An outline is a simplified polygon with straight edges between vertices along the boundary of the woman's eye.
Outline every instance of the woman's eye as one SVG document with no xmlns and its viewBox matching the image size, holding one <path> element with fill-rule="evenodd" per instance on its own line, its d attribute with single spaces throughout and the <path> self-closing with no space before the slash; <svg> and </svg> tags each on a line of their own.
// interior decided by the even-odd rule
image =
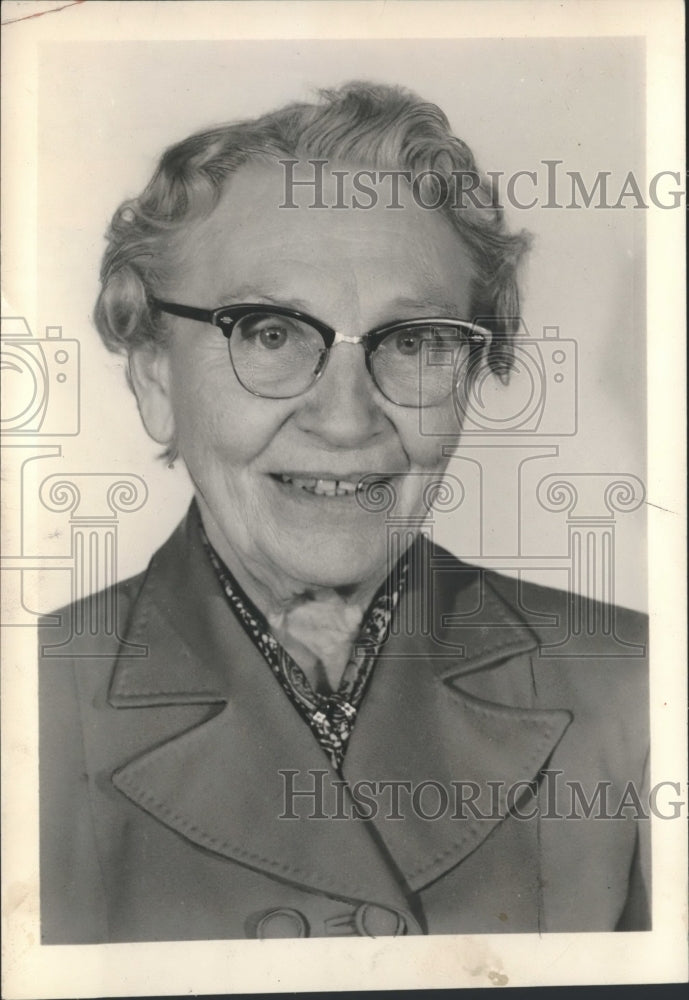
<svg viewBox="0 0 689 1000">
<path fill-rule="evenodd" d="M 237 331 L 245 342 L 250 342 L 257 346 L 272 350 L 278 349 L 286 345 L 290 336 L 294 331 L 291 324 L 281 317 L 271 316 L 248 316 L 238 322 Z"/>
<path fill-rule="evenodd" d="M 262 345 L 269 349 L 274 349 L 282 347 L 286 342 L 288 338 L 288 332 L 286 328 L 282 326 L 267 326 L 258 331 L 259 338 Z"/>
<path fill-rule="evenodd" d="M 401 354 L 409 356 L 418 354 L 423 340 L 423 335 L 414 331 L 403 331 L 397 334 L 396 341 L 396 345 L 397 349 Z"/>
</svg>

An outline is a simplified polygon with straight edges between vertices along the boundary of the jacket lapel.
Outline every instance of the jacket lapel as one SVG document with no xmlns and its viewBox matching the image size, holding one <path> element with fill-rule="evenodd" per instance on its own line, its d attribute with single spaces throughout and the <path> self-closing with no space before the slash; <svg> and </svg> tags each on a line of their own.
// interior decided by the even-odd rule
<svg viewBox="0 0 689 1000">
<path fill-rule="evenodd" d="M 141 724 L 151 727 L 150 749 L 117 768 L 112 779 L 118 789 L 145 811 L 196 844 L 277 878 L 338 898 L 373 902 L 409 913 L 408 890 L 417 891 L 455 865 L 478 846 L 501 819 L 453 818 L 454 802 L 438 820 L 425 819 L 402 801 L 403 821 L 386 821 L 383 807 L 371 823 L 354 818 L 350 794 L 227 605 L 202 546 L 192 514 L 153 560 L 132 613 L 125 641 L 148 644 L 147 657 L 119 657 L 111 684 L 109 702 L 118 709 L 149 708 Z M 515 667 L 515 656 L 535 646 L 534 636 L 507 604 L 470 571 L 457 592 L 458 561 L 452 560 L 456 572 L 451 587 L 446 573 L 432 597 L 438 612 L 432 634 L 393 635 L 376 667 L 345 757 L 344 777 L 349 783 L 403 781 L 413 788 L 433 780 L 453 794 L 456 781 L 473 781 L 481 787 L 480 812 L 492 812 L 484 797 L 491 781 L 504 787 L 535 776 L 569 724 L 569 713 L 530 708 L 528 670 Z M 166 706 L 215 705 L 204 722 L 169 738 L 156 737 L 156 717 L 163 733 Z M 457 674 L 505 672 L 498 689 L 511 692 L 507 706 L 458 689 Z M 399 608 L 402 621 L 412 615 L 424 591 L 411 586 Z M 421 801 L 426 814 L 434 809 L 433 789 Z"/>
<path fill-rule="evenodd" d="M 374 902 L 408 912 L 408 901 L 397 876 L 379 850 L 367 824 L 352 818 L 331 820 L 326 817 L 353 813 L 343 783 L 233 614 L 221 592 L 191 517 L 154 559 L 136 605 L 126 639 L 148 643 L 148 657 L 118 659 L 108 700 L 119 709 L 151 707 L 164 714 L 166 706 L 209 703 L 222 706 L 207 720 L 158 745 L 152 732 L 151 749 L 117 769 L 112 779 L 117 788 L 140 807 L 194 843 L 275 877 L 334 897 Z"/>
<path fill-rule="evenodd" d="M 441 565 L 442 573 L 416 576 L 437 581 L 426 600 L 433 610 L 428 636 L 399 635 L 390 639 L 376 668 L 345 758 L 344 773 L 349 781 L 398 782 L 399 810 L 404 820 L 390 821 L 391 791 L 381 798 L 376 824 L 380 835 L 410 889 L 418 892 L 473 852 L 509 812 L 515 801 L 506 799 L 509 788 L 523 793 L 550 757 L 572 719 L 569 711 L 536 709 L 529 654 L 538 644 L 529 627 L 493 588 L 489 576 L 454 559 L 454 575 L 444 573 L 449 564 L 447 554 L 433 550 L 430 557 Z M 423 592 L 411 590 L 404 596 L 398 618 L 410 620 L 409 602 L 419 605 Z"/>
</svg>

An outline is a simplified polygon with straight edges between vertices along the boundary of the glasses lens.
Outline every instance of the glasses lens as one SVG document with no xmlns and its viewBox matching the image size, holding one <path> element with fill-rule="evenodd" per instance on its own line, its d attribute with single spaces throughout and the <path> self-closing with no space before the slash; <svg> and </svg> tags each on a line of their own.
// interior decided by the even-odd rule
<svg viewBox="0 0 689 1000">
<path fill-rule="evenodd" d="M 240 319 L 234 326 L 229 342 L 231 360 L 238 380 L 250 391 L 258 395 L 274 398 L 287 398 L 300 394 L 312 384 L 321 365 L 325 347 L 322 337 L 314 327 L 298 319 L 265 312 L 251 314 Z"/>
<path fill-rule="evenodd" d="M 445 326 L 433 325 L 401 326 L 391 331 L 379 345 L 372 356 L 372 373 L 377 385 L 387 398 L 401 405 L 418 407 L 437 405 L 452 394 L 454 383 L 454 374 L 458 361 L 458 352 L 466 350 L 468 343 L 465 328 L 449 324 Z"/>
</svg>

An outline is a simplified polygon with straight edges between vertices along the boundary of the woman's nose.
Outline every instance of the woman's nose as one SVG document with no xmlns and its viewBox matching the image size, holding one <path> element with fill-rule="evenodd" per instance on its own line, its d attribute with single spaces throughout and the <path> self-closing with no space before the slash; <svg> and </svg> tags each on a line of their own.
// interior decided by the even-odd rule
<svg viewBox="0 0 689 1000">
<path fill-rule="evenodd" d="M 346 448 L 360 447 L 382 431 L 388 420 L 378 404 L 383 400 L 367 370 L 363 345 L 357 344 L 339 343 L 332 348 L 324 371 L 315 384 L 300 399 L 301 404 L 295 417 L 301 429 L 316 434 L 327 444 L 333 447 Z"/>
</svg>

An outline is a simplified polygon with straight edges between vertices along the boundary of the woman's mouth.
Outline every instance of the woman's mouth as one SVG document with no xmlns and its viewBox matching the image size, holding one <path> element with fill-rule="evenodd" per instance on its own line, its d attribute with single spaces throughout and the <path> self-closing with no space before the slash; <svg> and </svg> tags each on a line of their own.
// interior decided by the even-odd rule
<svg viewBox="0 0 689 1000">
<path fill-rule="evenodd" d="M 273 476 L 278 482 L 317 496 L 330 497 L 336 497 L 355 496 L 356 492 L 364 486 L 360 479 L 358 482 L 349 479 L 321 478 L 282 474 L 278 474 Z"/>
</svg>

